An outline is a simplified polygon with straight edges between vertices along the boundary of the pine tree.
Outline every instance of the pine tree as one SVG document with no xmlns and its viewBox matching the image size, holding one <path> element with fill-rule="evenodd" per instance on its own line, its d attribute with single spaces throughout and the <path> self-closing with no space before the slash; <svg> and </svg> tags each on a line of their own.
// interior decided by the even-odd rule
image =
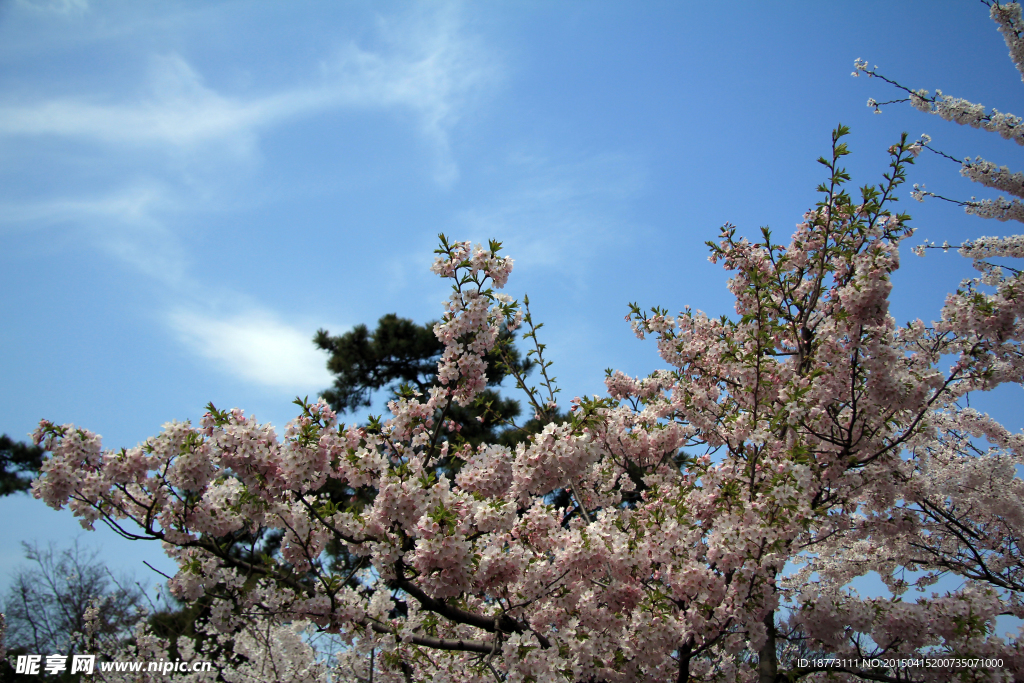
<svg viewBox="0 0 1024 683">
<path fill-rule="evenodd" d="M 41 466 L 44 450 L 40 447 L 15 441 L 5 434 L 0 437 L 0 497 L 18 492 L 28 490 L 32 478 L 38 473 Z"/>
<path fill-rule="evenodd" d="M 425 395 L 437 382 L 437 366 L 445 345 L 435 336 L 433 321 L 420 325 L 392 313 L 382 316 L 373 332 L 361 323 L 342 335 L 334 336 L 321 328 L 312 341 L 330 355 L 326 365 L 335 378 L 333 386 L 321 394 L 338 413 L 353 412 L 373 406 L 374 391 L 387 390 L 393 399 L 413 391 Z M 539 428 L 533 424 L 515 426 L 514 420 L 522 413 L 518 400 L 500 396 L 497 387 L 510 374 L 527 375 L 535 364 L 531 359 L 522 359 L 513 343 L 513 335 L 506 331 L 501 334 L 499 346 L 486 356 L 488 387 L 473 404 L 463 408 L 454 404 L 441 419 L 450 420 L 452 428 L 451 439 L 460 445 L 467 442 L 475 447 L 481 443 L 503 443 L 511 445 Z"/>
</svg>

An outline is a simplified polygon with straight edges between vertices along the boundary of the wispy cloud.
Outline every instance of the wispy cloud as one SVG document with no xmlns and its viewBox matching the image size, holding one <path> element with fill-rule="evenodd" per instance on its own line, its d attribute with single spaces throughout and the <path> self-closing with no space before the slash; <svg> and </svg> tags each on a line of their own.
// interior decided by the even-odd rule
<svg viewBox="0 0 1024 683">
<path fill-rule="evenodd" d="M 176 309 L 167 314 L 167 323 L 181 342 L 222 372 L 268 388 L 299 393 L 316 392 L 330 385 L 332 379 L 326 369 L 324 352 L 315 349 L 311 341 L 312 333 L 304 328 L 284 322 L 272 313 L 264 310 L 254 310 L 225 317 L 186 309 Z"/>
<path fill-rule="evenodd" d="M 571 271 L 584 260 L 573 257 L 573 253 L 585 253 L 614 239 L 621 239 L 627 230 L 634 230 L 622 216 L 624 206 L 642 191 L 645 181 L 644 167 L 640 160 L 624 154 L 605 153 L 570 162 L 554 162 L 543 156 L 519 154 L 510 159 L 510 165 L 522 179 L 513 189 L 491 202 L 463 211 L 459 216 L 460 221 L 476 239 L 496 238 L 514 244 L 515 256 L 531 266 L 554 266 Z"/>
<path fill-rule="evenodd" d="M 64 197 L 18 202 L 0 202 L 0 230 L 38 229 L 56 226 L 83 232 L 91 243 L 137 271 L 168 285 L 180 285 L 186 278 L 187 260 L 178 238 L 166 226 L 158 214 L 173 205 L 166 187 L 156 183 L 141 182 L 100 196 Z"/>
<path fill-rule="evenodd" d="M 142 146 L 194 151 L 216 142 L 239 154 L 253 151 L 261 131 L 303 117 L 334 109 L 393 110 L 413 113 L 420 132 L 434 149 L 436 160 L 434 175 L 439 184 L 449 185 L 458 178 L 458 167 L 451 154 L 450 133 L 474 94 L 496 78 L 496 68 L 473 38 L 464 35 L 456 11 L 444 8 L 432 14 L 378 21 L 381 48 L 368 50 L 350 41 L 321 63 L 318 74 L 312 74 L 304 84 L 267 93 L 228 95 L 208 86 L 200 72 L 179 54 L 152 56 L 148 80 L 131 98 L 99 97 L 89 100 L 56 96 L 25 103 L 0 106 L 0 136 L 60 136 L 131 148 Z"/>
<path fill-rule="evenodd" d="M 89 5 L 88 0 L 17 0 L 18 5 L 37 11 L 63 15 L 67 15 L 85 12 L 89 9 Z"/>
<path fill-rule="evenodd" d="M 213 64 L 186 58 L 181 52 L 137 55 L 149 63 L 143 78 L 133 83 L 107 81 L 89 97 L 54 88 L 45 81 L 31 84 L 0 104 L 0 147 L 14 156 L 24 153 L 25 165 L 32 163 L 39 140 L 52 152 L 51 165 L 67 164 L 68 173 L 55 172 L 38 196 L 28 200 L 8 192 L 0 201 L 0 230 L 36 229 L 50 225 L 86 236 L 88 242 L 163 286 L 161 294 L 178 302 L 192 300 L 198 292 L 215 292 L 224 304 L 215 311 L 202 305 L 169 308 L 158 314 L 184 347 L 229 375 L 262 386 L 310 393 L 330 385 L 324 357 L 311 343 L 312 332 L 323 320 L 306 329 L 257 304 L 238 304 L 247 297 L 232 284 L 190 271 L 190 241 L 181 221 L 195 219 L 207 226 L 206 210 L 238 203 L 236 179 L 250 173 L 265 135 L 325 113 L 338 111 L 393 116 L 394 126 L 410 125 L 434 157 L 425 171 L 444 189 L 460 176 L 450 137 L 475 100 L 497 77 L 499 69 L 484 47 L 465 31 L 457 5 L 440 4 L 413 8 L 401 16 L 378 17 L 374 29 L 356 39 L 344 38 L 305 68 L 306 75 L 276 86 L 262 81 L 243 87 L 227 87 Z M 87 0 L 22 0 L 34 10 L 62 13 L 86 12 Z M 93 167 L 82 182 L 81 168 Z"/>
<path fill-rule="evenodd" d="M 339 102 L 351 106 L 406 109 L 416 114 L 422 134 L 433 144 L 437 158 L 435 177 L 440 184 L 449 185 L 458 178 L 458 168 L 451 154 L 449 133 L 479 93 L 500 79 L 500 71 L 493 59 L 474 38 L 464 32 L 457 9 L 454 5 L 441 5 L 438 11 L 428 14 L 421 13 L 395 21 L 378 20 L 378 27 L 387 50 L 376 52 L 364 50 L 352 42 L 340 50 L 334 62 L 325 64 L 324 71 Z"/>
<path fill-rule="evenodd" d="M 107 144 L 134 146 L 145 144 L 176 147 L 190 147 L 213 140 L 251 136 L 254 126 L 267 119 L 258 102 L 245 102 L 223 97 L 205 86 L 196 71 L 179 55 L 153 57 L 146 96 L 130 102 L 100 103 L 59 97 L 28 104 L 0 106 L 0 135 L 52 135 L 84 139 Z"/>
</svg>

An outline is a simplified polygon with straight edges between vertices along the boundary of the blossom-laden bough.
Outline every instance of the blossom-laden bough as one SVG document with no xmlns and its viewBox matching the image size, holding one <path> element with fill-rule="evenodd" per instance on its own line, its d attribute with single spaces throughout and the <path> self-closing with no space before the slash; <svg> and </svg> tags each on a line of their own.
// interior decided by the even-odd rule
<svg viewBox="0 0 1024 683">
<path fill-rule="evenodd" d="M 948 95 L 937 89 L 934 94 L 927 90 L 910 88 L 880 73 L 877 66 L 869 68 L 867 60 L 857 58 L 854 63 L 854 78 L 864 74 L 871 78 L 877 78 L 906 93 L 907 97 L 881 102 L 869 97 L 867 105 L 880 115 L 883 106 L 907 102 L 920 111 L 938 116 L 944 120 L 997 134 L 1020 145 L 1024 145 L 1024 120 L 1019 116 L 994 109 L 988 111 L 984 105 Z M 980 157 L 959 159 L 930 145 L 931 136 L 924 134 L 912 148 L 914 155 L 926 149 L 961 166 L 961 175 L 986 187 L 1008 193 L 1012 198 L 956 200 L 928 191 L 924 185 L 915 184 L 912 197 L 919 201 L 932 197 L 963 206 L 966 213 L 984 218 L 1024 222 L 1024 175 L 1020 172 L 1011 173 L 1007 166 L 999 166 Z M 991 16 L 1009 49 L 1009 56 L 1024 80 L 1024 23 L 1021 6 L 1016 2 L 1002 4 L 996 0 L 981 0 L 989 7 Z"/>
</svg>

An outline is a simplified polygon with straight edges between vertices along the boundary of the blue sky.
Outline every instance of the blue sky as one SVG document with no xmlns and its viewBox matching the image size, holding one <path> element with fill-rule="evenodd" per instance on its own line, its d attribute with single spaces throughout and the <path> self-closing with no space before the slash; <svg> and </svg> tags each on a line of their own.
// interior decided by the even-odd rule
<svg viewBox="0 0 1024 683">
<path fill-rule="evenodd" d="M 448 286 L 428 272 L 438 232 L 478 242 L 499 238 L 517 263 L 507 291 L 516 297 L 528 292 L 565 399 L 603 392 L 604 367 L 641 375 L 661 367 L 653 343 L 636 341 L 623 319 L 629 302 L 728 314 L 727 273 L 707 262 L 704 244 L 727 221 L 751 236 L 764 224 L 786 237 L 814 201 L 831 130 L 840 121 L 850 126 L 854 185 L 878 181 L 899 132 L 930 133 L 936 146 L 958 157 L 977 154 L 1020 171 L 1020 150 L 1000 139 L 897 106 L 876 117 L 864 102 L 896 96 L 884 83 L 849 76 L 859 56 L 905 84 L 944 92 L 1016 113 L 1023 112 L 1020 79 L 984 6 L 976 2 L 521 2 L 517 3 L 105 2 L 94 0 L 6 0 L 0 6 L 0 432 L 24 439 L 42 417 L 102 433 L 107 447 L 134 446 L 169 420 L 198 419 L 206 402 L 242 409 L 281 428 L 295 414 L 291 400 L 329 386 L 324 357 L 309 340 L 320 326 L 337 333 L 392 312 L 424 322 L 439 317 Z M 897 319 L 935 319 L 945 293 L 973 271 L 953 254 L 918 259 L 906 252 L 892 306 Z M 74 519 L 24 495 L 0 501 L 0 589 L 20 559 L 19 540 L 66 543 L 79 531 Z M 1016 231 L 935 202 L 913 203 L 902 193 L 921 238 L 941 242 Z M 987 196 L 946 161 L 925 155 L 909 179 L 948 197 Z M 117 564 L 145 574 L 141 558 L 169 568 L 158 548 L 100 532 L 86 537 Z M 1020 386 L 990 396 L 991 411 L 1019 429 Z"/>
</svg>

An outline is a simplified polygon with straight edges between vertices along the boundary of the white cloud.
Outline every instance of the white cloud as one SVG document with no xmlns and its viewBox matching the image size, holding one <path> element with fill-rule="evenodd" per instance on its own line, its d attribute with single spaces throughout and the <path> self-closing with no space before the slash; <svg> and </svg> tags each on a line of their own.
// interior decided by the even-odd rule
<svg viewBox="0 0 1024 683">
<path fill-rule="evenodd" d="M 100 196 L 81 198 L 60 198 L 0 204 L 0 227 L 9 230 L 42 228 L 57 225 L 69 225 L 86 232 L 94 244 L 133 268 L 167 284 L 181 283 L 185 276 L 186 258 L 177 239 L 158 217 L 158 213 L 173 204 L 165 187 L 155 183 L 140 183 Z"/>
<path fill-rule="evenodd" d="M 627 155 L 610 153 L 592 156 L 576 162 L 554 163 L 544 157 L 520 155 L 510 159 L 510 166 L 516 167 L 523 180 L 512 190 L 492 202 L 462 212 L 458 217 L 475 240 L 494 238 L 507 243 L 509 252 L 520 262 L 574 271 L 585 261 L 577 256 L 614 239 L 621 239 L 627 231 L 636 231 L 621 216 L 623 206 L 636 198 L 643 188 L 645 177 L 642 162 Z"/>
<path fill-rule="evenodd" d="M 50 135 L 85 139 L 107 144 L 131 146 L 150 145 L 185 148 L 217 140 L 250 141 L 253 128 L 268 118 L 259 101 L 246 102 L 221 96 L 204 85 L 201 78 L 183 58 L 174 54 L 153 59 L 147 95 L 135 101 L 103 104 L 75 99 L 57 98 L 31 104 L 0 107 L 0 135 Z"/>
<path fill-rule="evenodd" d="M 325 354 L 312 345 L 313 331 L 287 324 L 268 312 L 259 310 L 222 317 L 179 308 L 168 315 L 167 322 L 182 343 L 199 355 L 207 359 L 220 371 L 269 388 L 303 394 L 322 390 L 331 384 L 332 379 L 327 370 Z"/>
<path fill-rule="evenodd" d="M 389 49 L 378 52 L 366 51 L 351 43 L 341 50 L 335 62 L 324 65 L 324 72 L 333 83 L 338 102 L 348 106 L 404 109 L 416 113 L 422 134 L 434 145 L 437 160 L 435 178 L 440 184 L 449 185 L 457 179 L 458 169 L 451 155 L 449 134 L 474 96 L 499 78 L 499 72 L 492 60 L 476 41 L 463 33 L 457 12 L 451 5 L 443 6 L 431 15 L 418 15 L 395 21 L 379 21 L 380 33 Z"/>
<path fill-rule="evenodd" d="M 284 322 L 272 312 L 251 307 L 244 312 L 219 315 L 179 306 L 163 314 L 164 321 L 187 349 L 210 362 L 223 373 L 262 386 L 298 393 L 314 393 L 328 387 L 333 380 L 326 369 L 326 355 L 314 347 L 311 340 L 317 324 L 302 327 Z M 201 286 L 187 273 L 187 260 L 179 241 L 153 213 L 166 202 L 165 194 L 157 186 L 140 186 L 93 200 L 59 200 L 0 207 L 0 227 L 18 229 L 25 225 L 37 230 L 41 226 L 69 222 L 90 232 L 98 245 L 141 273 L 165 285 L 180 298 L 196 291 Z M 238 310 L 238 297 L 221 294 L 219 298 L 225 308 Z M 344 325 L 334 325 L 331 329 L 344 329 Z"/>
<path fill-rule="evenodd" d="M 350 42 L 322 64 L 319 75 L 303 85 L 262 94 L 234 95 L 221 93 L 206 85 L 202 75 L 178 53 L 153 57 L 145 89 L 131 98 L 114 100 L 51 97 L 28 103 L 0 106 L 0 136 L 61 136 L 135 148 L 141 145 L 175 150 L 202 151 L 213 142 L 244 156 L 253 150 L 260 131 L 301 117 L 333 109 L 369 109 L 413 113 L 420 133 L 435 150 L 435 179 L 444 186 L 453 183 L 459 172 L 451 153 L 449 135 L 473 95 L 496 76 L 484 51 L 471 39 L 463 36 L 458 16 L 445 7 L 431 15 L 378 22 L 383 48 L 369 51 Z"/>
<path fill-rule="evenodd" d="M 4 206 L 2 216 L 5 223 L 40 223 L 47 224 L 76 218 L 84 215 L 135 223 L 153 224 L 150 215 L 151 208 L 164 199 L 164 191 L 156 185 L 139 184 L 104 196 L 88 198 L 72 199 L 65 198 L 31 202 L 25 202 Z"/>
<path fill-rule="evenodd" d="M 77 13 L 83 13 L 89 9 L 89 5 L 88 0 L 18 0 L 18 4 L 33 10 L 57 14 L 66 15 Z"/>
</svg>

